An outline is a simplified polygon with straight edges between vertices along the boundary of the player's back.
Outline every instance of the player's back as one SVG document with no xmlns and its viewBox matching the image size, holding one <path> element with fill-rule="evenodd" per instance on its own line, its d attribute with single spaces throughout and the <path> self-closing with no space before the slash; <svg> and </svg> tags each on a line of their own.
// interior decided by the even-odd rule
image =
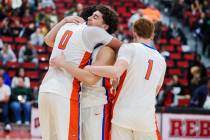
<svg viewBox="0 0 210 140">
<path fill-rule="evenodd" d="M 61 27 L 56 36 L 55 41 L 50 59 L 50 60 L 56 56 L 60 55 L 63 51 L 66 58 L 66 60 L 71 62 L 74 66 L 78 67 L 82 67 L 86 65 L 89 60 L 91 52 L 88 52 L 82 39 L 82 33 L 85 27 L 87 26 L 84 24 L 77 25 L 75 24 L 68 23 Z M 41 85 L 40 90 L 42 92 L 49 92 L 58 94 L 62 96 L 67 97 L 69 98 L 69 94 L 72 87 L 73 77 L 68 73 L 65 70 L 57 68 L 49 67 L 49 69 L 44 78 Z"/>
<path fill-rule="evenodd" d="M 94 106 L 106 104 L 107 102 L 107 93 L 105 85 L 105 80 L 108 81 L 108 79 L 106 80 L 105 78 L 101 78 L 95 85 L 92 85 L 82 84 L 81 90 L 82 94 L 81 99 L 81 103 L 83 108 Z M 97 58 L 98 53 L 102 47 L 102 46 L 95 48 L 91 56 L 91 61 L 89 63 L 91 66 L 96 60 L 96 56 Z"/>
<path fill-rule="evenodd" d="M 133 129 L 143 131 L 149 131 L 155 128 L 154 116 L 155 112 L 155 101 L 156 91 L 157 87 L 160 82 L 161 77 L 165 72 L 166 66 L 164 58 L 158 53 L 158 51 L 151 47 L 144 44 L 136 43 L 131 43 L 127 45 L 129 49 L 128 53 L 132 52 L 132 58 L 127 70 L 127 74 L 124 81 L 122 89 L 116 103 L 114 110 L 114 117 L 113 121 L 120 125 L 124 125 L 129 126 Z"/>
</svg>

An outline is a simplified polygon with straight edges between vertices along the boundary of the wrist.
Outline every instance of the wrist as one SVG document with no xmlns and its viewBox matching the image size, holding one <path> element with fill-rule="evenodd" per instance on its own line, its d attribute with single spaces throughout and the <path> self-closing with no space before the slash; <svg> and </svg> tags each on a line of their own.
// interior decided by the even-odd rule
<svg viewBox="0 0 210 140">
<path fill-rule="evenodd" d="M 63 24 L 67 23 L 67 22 L 66 18 L 65 18 L 61 20 L 62 25 Z"/>
</svg>

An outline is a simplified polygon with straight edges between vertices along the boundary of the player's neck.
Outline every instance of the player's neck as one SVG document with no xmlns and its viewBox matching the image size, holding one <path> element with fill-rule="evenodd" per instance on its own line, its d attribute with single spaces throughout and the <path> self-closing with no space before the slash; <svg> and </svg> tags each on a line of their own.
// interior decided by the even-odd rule
<svg viewBox="0 0 210 140">
<path fill-rule="evenodd" d="M 151 44 L 151 39 L 137 38 L 133 40 L 137 43 L 143 43 L 148 45 Z"/>
</svg>

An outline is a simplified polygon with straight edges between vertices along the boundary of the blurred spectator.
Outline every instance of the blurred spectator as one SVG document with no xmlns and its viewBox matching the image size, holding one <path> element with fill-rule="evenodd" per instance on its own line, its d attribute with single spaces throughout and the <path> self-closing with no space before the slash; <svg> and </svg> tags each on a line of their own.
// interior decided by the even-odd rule
<svg viewBox="0 0 210 140">
<path fill-rule="evenodd" d="M 129 18 L 128 23 L 128 27 L 131 31 L 132 29 L 134 24 L 139 18 L 143 16 L 143 13 L 141 9 L 139 9 L 135 12 L 137 13 L 135 13 Z"/>
<path fill-rule="evenodd" d="M 185 0 L 174 0 L 172 6 L 172 15 L 178 18 L 178 19 L 182 19 L 183 17 L 183 13 L 185 5 L 183 4 L 185 4 L 184 1 Z"/>
<path fill-rule="evenodd" d="M 197 54 L 196 56 L 195 54 L 195 58 L 194 60 L 190 65 L 188 69 L 188 75 L 187 73 L 188 82 L 189 88 L 190 86 L 191 94 L 193 92 L 196 87 L 197 89 L 197 86 L 204 84 L 206 81 L 207 75 L 207 71 L 205 67 L 202 63 L 201 60 L 201 56 Z"/>
<path fill-rule="evenodd" d="M 9 75 L 5 70 L 5 67 L 0 66 L 0 76 L 3 76 L 4 81 L 4 85 L 5 84 L 9 86 L 11 85 L 11 79 Z"/>
<path fill-rule="evenodd" d="M 0 29 L 0 35 L 7 36 L 12 36 L 12 31 L 10 27 L 11 25 L 10 26 L 10 22 L 9 18 L 5 18 L 2 22 L 0 27 L 1 31 Z"/>
<path fill-rule="evenodd" d="M 24 27 L 20 34 L 21 38 L 22 36 L 27 38 L 29 40 L 32 33 L 35 32 L 35 27 L 34 23 L 30 23 L 28 26 Z"/>
<path fill-rule="evenodd" d="M 192 95 L 191 101 L 190 102 L 190 106 L 193 107 L 198 107 L 202 108 L 203 107 L 209 93 L 210 89 L 210 79 L 207 81 L 209 82 L 202 85 L 195 89 L 195 90 Z M 208 106 L 207 104 L 206 106 Z"/>
<path fill-rule="evenodd" d="M 8 104 L 11 93 L 11 90 L 9 86 L 4 84 L 4 81 L 3 76 L 0 75 L 0 107 L 2 110 L 2 117 L 4 124 L 4 130 L 6 131 L 10 131 L 11 129 L 11 127 L 9 123 L 8 108 Z"/>
<path fill-rule="evenodd" d="M 25 70 L 22 68 L 21 68 L 15 73 L 17 74 L 13 77 L 12 81 L 11 88 L 16 88 L 19 84 L 20 79 L 22 81 L 23 79 L 24 83 L 24 87 L 26 88 L 30 88 L 30 81 L 29 77 L 26 77 L 25 74 Z"/>
<path fill-rule="evenodd" d="M 35 18 L 36 24 L 36 26 L 38 26 L 42 23 L 48 25 L 50 25 L 51 21 L 50 17 L 43 11 L 39 12 L 38 12 Z"/>
<path fill-rule="evenodd" d="M 208 0 L 203 0 L 202 10 L 205 14 L 206 13 L 210 10 L 210 5 Z"/>
<path fill-rule="evenodd" d="M 21 25 L 19 20 L 14 20 L 14 23 L 10 25 L 12 26 L 10 27 L 12 31 L 12 35 L 15 37 L 19 36 L 21 31 L 23 30 L 23 26 Z"/>
<path fill-rule="evenodd" d="M 0 5 L 0 21 L 3 21 L 5 19 L 6 15 L 4 10 L 5 10 L 1 2 Z"/>
<path fill-rule="evenodd" d="M 168 83 L 164 89 L 159 93 L 158 97 L 158 101 L 157 105 L 160 106 L 178 106 L 178 99 L 184 97 L 185 95 L 183 93 L 183 86 L 179 83 L 179 79 L 178 75 L 173 75 L 172 77 L 172 81 Z"/>
<path fill-rule="evenodd" d="M 162 27 L 163 26 L 161 21 L 157 21 L 154 23 L 155 27 L 155 31 L 154 42 L 157 43 L 157 42 L 161 36 L 162 29 L 161 31 Z"/>
<path fill-rule="evenodd" d="M 7 44 L 6 43 L 0 53 L 0 61 L 2 61 L 4 65 L 5 64 L 9 61 L 14 62 L 18 61 L 17 60 L 17 59 L 15 55 L 15 54 L 11 48 L 11 46 Z"/>
<path fill-rule="evenodd" d="M 128 43 L 128 38 L 124 32 L 123 26 L 121 25 L 119 25 L 118 28 L 117 32 L 115 34 L 118 39 L 125 43 Z"/>
<path fill-rule="evenodd" d="M 29 125 L 30 123 L 31 107 L 31 102 L 30 102 L 32 99 L 32 90 L 28 88 L 25 87 L 25 83 L 24 83 L 23 79 L 19 79 L 19 81 L 18 85 L 14 88 L 12 89 L 11 100 L 11 108 L 14 115 L 14 117 L 16 124 L 20 125 L 22 122 L 23 119 L 25 124 L 25 125 Z M 24 119 L 22 118 L 21 113 L 21 111 L 23 111 Z"/>
<path fill-rule="evenodd" d="M 69 10 L 69 11 L 64 14 L 65 18 L 67 16 L 79 16 L 82 12 L 84 8 L 82 4 L 80 3 L 79 2 L 76 6 L 76 8 L 73 8 Z"/>
<path fill-rule="evenodd" d="M 42 46 L 44 42 L 44 36 L 41 32 L 41 29 L 39 28 L 37 28 L 35 32 L 32 34 L 31 33 L 30 40 L 33 46 L 34 45 L 37 46 L 35 45 Z"/>
<path fill-rule="evenodd" d="M 22 0 L 11 0 L 12 3 L 11 4 L 12 9 L 15 9 L 21 7 L 22 3 Z"/>
<path fill-rule="evenodd" d="M 195 0 L 194 3 L 191 4 L 191 10 L 194 16 L 197 12 L 201 13 L 202 11 L 202 6 L 199 1 L 200 0 Z"/>
<path fill-rule="evenodd" d="M 0 39 L 0 51 L 4 46 L 3 41 Z"/>
<path fill-rule="evenodd" d="M 187 39 L 185 35 L 181 29 L 180 29 L 176 23 L 172 23 L 169 29 L 167 37 L 168 37 L 168 41 L 169 40 L 173 38 L 175 38 L 181 41 L 183 45 L 187 45 Z"/>
<path fill-rule="evenodd" d="M 160 21 L 161 19 L 161 15 L 160 11 L 156 8 L 155 7 L 154 5 L 149 5 L 147 8 L 143 9 L 142 8 L 143 17 L 147 18 L 151 20 L 155 23 Z"/>
<path fill-rule="evenodd" d="M 203 107 L 205 109 L 210 109 L 210 76 L 208 79 L 208 94 Z"/>
<path fill-rule="evenodd" d="M 54 9 L 55 8 L 55 4 L 54 4 L 53 0 L 41 0 L 41 4 L 40 2 L 42 8 L 50 7 Z"/>
<path fill-rule="evenodd" d="M 202 52 L 203 54 L 207 53 L 207 56 L 210 57 L 210 41 L 209 37 L 210 33 L 210 9 L 208 14 L 204 14 L 203 16 L 205 16 L 201 19 L 200 23 L 202 24 L 198 24 L 201 26 L 201 37 L 203 44 Z"/>
<path fill-rule="evenodd" d="M 22 46 L 19 52 L 19 57 L 18 61 L 19 63 L 28 62 L 32 62 L 36 64 L 38 64 L 37 53 L 34 47 L 31 43 L 32 42 L 28 42 L 26 46 Z"/>
<path fill-rule="evenodd" d="M 170 55 L 170 52 L 164 49 L 166 48 L 163 46 L 161 46 L 160 49 L 160 53 L 166 60 L 169 59 Z"/>
</svg>

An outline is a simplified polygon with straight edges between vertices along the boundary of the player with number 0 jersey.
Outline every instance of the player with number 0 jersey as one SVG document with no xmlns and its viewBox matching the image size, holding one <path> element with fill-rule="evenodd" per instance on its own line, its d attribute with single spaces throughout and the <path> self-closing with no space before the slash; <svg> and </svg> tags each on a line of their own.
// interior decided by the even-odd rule
<svg viewBox="0 0 210 140">
<path fill-rule="evenodd" d="M 39 107 L 41 127 L 43 132 L 42 135 L 44 140 L 80 140 L 80 94 L 79 96 L 80 88 L 80 82 L 65 70 L 52 67 L 49 67 L 40 87 L 39 94 Z M 50 60 L 56 56 L 60 55 L 62 52 L 65 54 L 67 61 L 71 62 L 75 66 L 81 68 L 85 67 L 87 65 L 94 48 L 97 44 L 101 44 L 108 45 L 116 50 L 121 46 L 121 42 L 114 38 L 103 29 L 108 26 L 107 30 L 108 29 L 116 28 L 111 25 L 106 25 L 106 23 L 100 24 L 102 26 L 97 26 L 97 19 L 96 22 L 90 21 L 88 25 L 84 24 L 64 23 L 59 23 L 54 27 L 53 31 L 57 30 L 56 36 L 54 42 L 48 44 L 53 44 L 53 48 Z M 108 7 L 106 10 L 110 10 Z"/>
</svg>

